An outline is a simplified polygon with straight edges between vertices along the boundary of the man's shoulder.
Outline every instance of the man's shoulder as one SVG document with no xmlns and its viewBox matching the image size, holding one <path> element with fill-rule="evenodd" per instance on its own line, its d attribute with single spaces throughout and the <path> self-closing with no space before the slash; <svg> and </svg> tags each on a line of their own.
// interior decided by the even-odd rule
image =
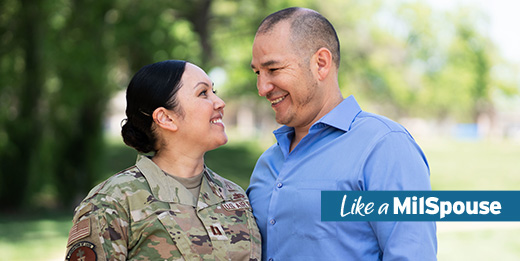
<svg viewBox="0 0 520 261">
<path fill-rule="evenodd" d="M 263 152 L 259 158 L 259 160 L 262 159 L 264 159 L 272 157 L 280 157 L 281 155 L 281 150 L 279 145 L 278 142 L 276 142 Z"/>
<path fill-rule="evenodd" d="M 373 113 L 362 111 L 357 116 L 353 124 L 353 128 L 357 127 L 360 128 L 369 128 L 374 130 L 378 130 L 382 132 L 397 132 L 395 131 L 407 132 L 406 128 L 401 125 L 395 121 L 388 118 L 384 116 Z"/>
</svg>

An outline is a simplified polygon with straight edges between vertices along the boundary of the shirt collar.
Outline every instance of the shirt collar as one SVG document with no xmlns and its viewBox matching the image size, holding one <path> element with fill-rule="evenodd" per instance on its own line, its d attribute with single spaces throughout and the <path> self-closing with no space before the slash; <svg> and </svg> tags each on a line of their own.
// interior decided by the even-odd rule
<svg viewBox="0 0 520 261">
<path fill-rule="evenodd" d="M 352 95 L 343 100 L 343 101 L 332 110 L 320 119 L 314 123 L 310 128 L 313 129 L 324 124 L 348 132 L 356 116 L 362 111 L 359 105 Z M 292 136 L 294 135 L 294 128 L 290 127 L 284 125 L 278 129 L 273 132 L 279 142 L 286 139 L 292 140 Z"/>
<path fill-rule="evenodd" d="M 197 200 L 190 191 L 185 188 L 182 184 L 173 178 L 169 178 L 149 157 L 143 155 L 139 155 L 136 166 L 142 173 L 147 181 L 155 198 L 165 202 L 196 206 L 198 205 L 198 208 L 203 208 L 207 206 L 217 204 L 224 201 L 224 194 L 219 186 L 215 181 L 214 177 L 208 172 L 212 172 L 204 165 L 204 172 L 199 195 L 199 199 Z"/>
<path fill-rule="evenodd" d="M 354 120 L 357 115 L 362 111 L 359 105 L 352 95 L 343 100 L 343 101 L 327 114 L 315 123 L 314 122 L 313 126 L 320 124 L 320 123 L 328 125 L 347 132 L 349 131 Z"/>
</svg>

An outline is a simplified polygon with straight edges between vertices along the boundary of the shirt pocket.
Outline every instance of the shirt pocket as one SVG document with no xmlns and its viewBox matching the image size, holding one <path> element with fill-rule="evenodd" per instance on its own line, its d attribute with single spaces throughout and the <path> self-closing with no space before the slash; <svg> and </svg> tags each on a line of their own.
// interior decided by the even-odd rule
<svg viewBox="0 0 520 261">
<path fill-rule="evenodd" d="M 321 191 L 328 190 L 337 190 L 337 180 L 321 180 L 303 180 L 298 182 L 295 199 L 291 201 L 294 215 L 295 234 L 301 237 L 312 240 L 316 239 L 331 238 L 336 238 L 337 231 L 335 222 L 321 222 Z"/>
</svg>

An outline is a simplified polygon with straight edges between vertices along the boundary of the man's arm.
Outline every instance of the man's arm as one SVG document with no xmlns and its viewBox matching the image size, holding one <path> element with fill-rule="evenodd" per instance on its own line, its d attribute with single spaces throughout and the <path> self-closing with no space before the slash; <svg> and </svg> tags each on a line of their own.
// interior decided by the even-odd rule
<svg viewBox="0 0 520 261">
<path fill-rule="evenodd" d="M 429 171 L 428 163 L 422 151 L 409 134 L 405 132 L 398 131 L 388 133 L 378 141 L 374 145 L 367 156 L 363 170 L 365 182 L 365 190 L 375 191 L 382 190 L 431 190 Z M 383 255 L 383 260 L 436 260 L 437 247 L 436 230 L 435 222 L 370 222 Z"/>
</svg>

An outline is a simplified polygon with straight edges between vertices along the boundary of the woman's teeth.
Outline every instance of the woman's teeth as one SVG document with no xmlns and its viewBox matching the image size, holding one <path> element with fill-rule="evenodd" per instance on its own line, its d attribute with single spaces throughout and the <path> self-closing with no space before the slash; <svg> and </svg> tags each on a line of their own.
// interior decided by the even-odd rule
<svg viewBox="0 0 520 261">
<path fill-rule="evenodd" d="M 214 120 L 209 121 L 212 123 L 222 123 L 222 119 L 216 119 Z"/>
</svg>

